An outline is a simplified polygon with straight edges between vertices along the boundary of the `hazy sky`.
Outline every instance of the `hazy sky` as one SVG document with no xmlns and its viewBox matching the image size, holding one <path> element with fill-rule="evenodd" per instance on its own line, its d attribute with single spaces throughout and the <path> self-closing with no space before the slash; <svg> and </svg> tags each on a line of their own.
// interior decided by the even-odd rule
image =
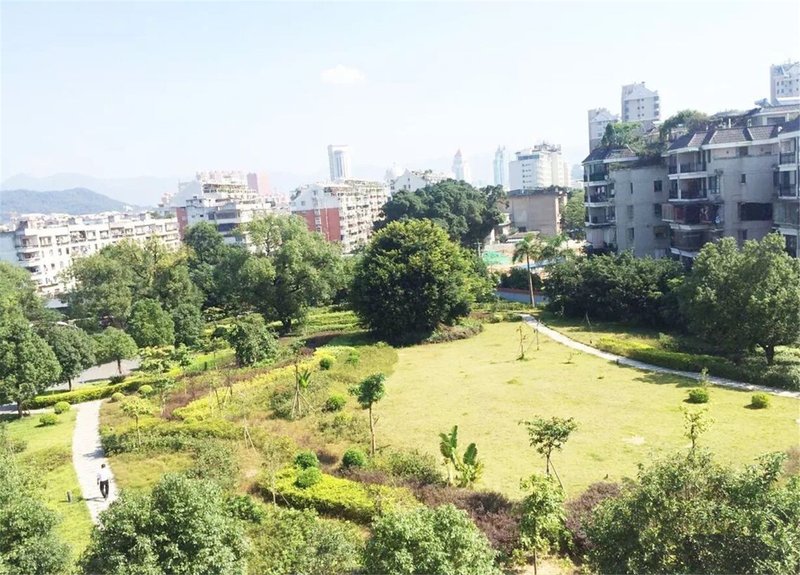
<svg viewBox="0 0 800 575">
<path fill-rule="evenodd" d="M 800 57 L 800 2 L 692 2 L 362 3 L 170 2 L 102 3 L 2 2 L 2 178 L 21 172 L 42 176 L 60 172 L 78 172 L 102 177 L 191 174 L 200 169 L 247 169 L 311 173 L 327 168 L 326 144 L 349 142 L 357 165 L 425 167 L 423 161 L 451 156 L 459 146 L 468 157 L 487 154 L 503 143 L 511 151 L 544 139 L 563 145 L 570 161 L 579 162 L 587 147 L 586 110 L 602 106 L 618 112 L 620 85 L 638 80 L 659 91 L 664 116 L 690 106 L 707 112 L 751 106 L 755 100 L 769 95 L 769 64 Z M 489 178 L 490 165 L 472 165 L 476 177 Z"/>
</svg>

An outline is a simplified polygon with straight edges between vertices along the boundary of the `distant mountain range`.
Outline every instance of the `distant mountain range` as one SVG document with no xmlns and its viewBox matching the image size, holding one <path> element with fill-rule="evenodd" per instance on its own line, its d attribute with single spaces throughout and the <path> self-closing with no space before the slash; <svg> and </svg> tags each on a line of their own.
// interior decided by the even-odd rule
<svg viewBox="0 0 800 575">
<path fill-rule="evenodd" d="M 133 206 L 85 188 L 74 188 L 57 191 L 36 191 L 24 189 L 6 190 L 0 191 L 0 220 L 8 220 L 11 213 L 63 213 L 75 215 L 95 213 L 109 211 L 122 211 Z"/>
<path fill-rule="evenodd" d="M 156 206 L 164 192 L 176 192 L 177 188 L 178 177 L 155 177 L 99 178 L 87 175 L 74 173 L 62 173 L 44 177 L 38 177 L 22 174 L 12 176 L 4 180 L 0 186 L 2 190 L 28 190 L 39 191 L 66 190 L 82 188 L 96 192 L 118 201 L 130 204 Z"/>
</svg>

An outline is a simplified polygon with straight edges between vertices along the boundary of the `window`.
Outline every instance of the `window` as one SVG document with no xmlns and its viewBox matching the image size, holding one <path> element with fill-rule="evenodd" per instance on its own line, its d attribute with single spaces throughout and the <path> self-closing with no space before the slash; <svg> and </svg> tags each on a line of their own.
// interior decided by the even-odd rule
<svg viewBox="0 0 800 575">
<path fill-rule="evenodd" d="M 747 240 L 748 238 L 748 233 L 747 229 L 742 229 L 744 230 L 739 230 L 738 234 L 738 238 L 739 242 L 743 242 Z"/>
<path fill-rule="evenodd" d="M 628 220 L 633 220 L 634 216 L 634 207 L 633 205 L 629 205 L 628 207 L 627 205 L 627 216 Z"/>
<path fill-rule="evenodd" d="M 741 157 L 748 156 L 748 148 L 747 146 L 743 146 L 738 148 L 738 155 Z"/>
<path fill-rule="evenodd" d="M 662 218 L 662 205 L 659 203 L 657 203 L 653 205 L 654 209 L 654 217 L 658 218 Z"/>
<path fill-rule="evenodd" d="M 669 232 L 669 228 L 666 226 L 655 226 L 653 229 L 653 234 L 655 239 L 667 239 Z"/>
<path fill-rule="evenodd" d="M 739 203 L 739 216 L 741 221 L 768 221 L 772 220 L 773 212 L 773 203 L 760 203 L 750 202 L 748 203 Z"/>
<path fill-rule="evenodd" d="M 745 184 L 746 182 L 746 174 L 742 173 L 740 177 L 740 183 Z"/>
<path fill-rule="evenodd" d="M 654 192 L 662 192 L 662 188 L 663 184 L 662 180 L 655 180 L 654 183 Z"/>
<path fill-rule="evenodd" d="M 633 194 L 634 193 L 633 186 L 632 182 L 629 184 L 630 194 Z"/>
<path fill-rule="evenodd" d="M 635 236 L 635 229 L 633 228 L 628 228 L 626 233 L 628 241 L 632 242 L 634 240 Z"/>
</svg>

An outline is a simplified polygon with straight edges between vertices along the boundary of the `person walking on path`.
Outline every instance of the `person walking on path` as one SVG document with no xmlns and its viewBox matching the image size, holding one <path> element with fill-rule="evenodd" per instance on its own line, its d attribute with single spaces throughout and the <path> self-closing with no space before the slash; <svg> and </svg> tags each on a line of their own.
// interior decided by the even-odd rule
<svg viewBox="0 0 800 575">
<path fill-rule="evenodd" d="M 109 488 L 110 474 L 108 469 L 105 463 L 103 463 L 97 475 L 97 482 L 99 486 L 101 494 L 104 500 L 108 500 Z"/>
</svg>

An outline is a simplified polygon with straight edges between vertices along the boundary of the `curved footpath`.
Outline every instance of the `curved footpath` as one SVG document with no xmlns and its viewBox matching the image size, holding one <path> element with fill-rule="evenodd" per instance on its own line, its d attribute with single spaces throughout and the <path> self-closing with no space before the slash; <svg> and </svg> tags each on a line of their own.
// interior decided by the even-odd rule
<svg viewBox="0 0 800 575">
<path fill-rule="evenodd" d="M 99 412 L 103 399 L 89 402 L 76 404 L 72 408 L 77 411 L 76 422 L 72 444 L 72 457 L 74 466 L 83 497 L 87 504 L 93 523 L 98 523 L 99 514 L 109 506 L 117 497 L 117 487 L 108 461 L 105 457 L 100 443 L 99 426 Z M 97 473 L 104 462 L 111 475 L 109 486 L 109 495 L 107 501 L 102 498 L 97 481 Z"/>
<path fill-rule="evenodd" d="M 528 314 L 519 314 L 527 324 L 541 333 L 560 343 L 576 350 L 602 358 L 620 365 L 648 371 L 675 375 L 696 380 L 700 379 L 700 373 L 676 370 L 645 363 L 614 354 L 602 351 L 588 345 L 576 341 L 545 325 L 537 319 Z M 776 389 L 708 375 L 708 381 L 715 385 L 745 391 L 755 391 L 768 393 L 778 396 L 800 399 L 800 392 Z"/>
</svg>

